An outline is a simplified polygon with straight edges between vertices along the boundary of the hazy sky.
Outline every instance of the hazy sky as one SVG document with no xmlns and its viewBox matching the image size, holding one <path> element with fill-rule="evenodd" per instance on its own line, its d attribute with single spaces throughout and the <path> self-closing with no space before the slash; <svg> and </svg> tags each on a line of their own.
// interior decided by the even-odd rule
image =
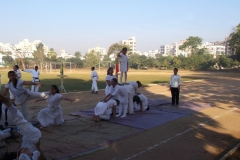
<svg viewBox="0 0 240 160">
<path fill-rule="evenodd" d="M 35 40 L 40 40 L 51 48 L 58 52 L 63 49 L 72 54 L 78 51 L 85 54 L 88 48 L 92 48 L 98 45 L 107 49 L 111 44 L 127 39 L 131 36 L 135 36 L 137 42 L 136 46 L 137 50 L 144 51 L 159 49 L 159 46 L 163 44 L 170 44 L 174 42 L 178 42 L 191 36 L 199 36 L 205 41 L 213 41 L 222 40 L 232 32 L 232 28 L 236 26 L 240 21 L 240 0 L 0 0 L 0 42 L 15 44 L 27 38 L 31 42 Z"/>
</svg>

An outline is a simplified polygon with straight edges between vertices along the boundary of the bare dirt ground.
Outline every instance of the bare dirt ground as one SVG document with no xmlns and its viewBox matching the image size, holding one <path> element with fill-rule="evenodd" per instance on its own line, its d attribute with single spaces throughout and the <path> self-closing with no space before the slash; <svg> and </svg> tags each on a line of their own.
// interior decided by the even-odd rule
<svg viewBox="0 0 240 160">
<path fill-rule="evenodd" d="M 240 93 L 240 73 L 214 72 L 193 72 L 185 71 L 179 74 L 185 76 L 191 76 L 204 78 L 205 79 L 187 82 L 183 82 L 181 86 L 180 100 L 198 102 L 210 103 L 216 106 L 201 111 L 189 116 L 178 119 L 147 130 L 142 130 L 103 121 L 101 126 L 94 125 L 92 118 L 73 116 L 69 113 L 80 110 L 89 109 L 95 107 L 96 103 L 104 98 L 104 90 L 100 91 L 98 95 L 93 95 L 88 92 L 84 92 L 65 94 L 67 96 L 78 100 L 73 103 L 62 101 L 62 105 L 65 121 L 64 125 L 56 126 L 50 126 L 42 130 L 41 147 L 48 159 L 117 159 L 144 159 L 164 159 L 168 160 L 177 159 L 184 160 L 189 159 L 210 160 L 219 158 L 231 145 L 239 142 L 240 136 L 240 101 L 239 97 Z M 159 84 L 141 88 L 139 91 L 151 99 L 161 98 L 170 100 L 170 92 L 168 88 L 168 84 Z M 29 111 L 32 116 L 32 120 L 36 120 L 37 112 L 46 105 L 46 102 L 34 103 L 32 100 L 29 104 Z M 8 150 L 12 150 L 21 144 L 16 141 L 9 144 Z"/>
</svg>

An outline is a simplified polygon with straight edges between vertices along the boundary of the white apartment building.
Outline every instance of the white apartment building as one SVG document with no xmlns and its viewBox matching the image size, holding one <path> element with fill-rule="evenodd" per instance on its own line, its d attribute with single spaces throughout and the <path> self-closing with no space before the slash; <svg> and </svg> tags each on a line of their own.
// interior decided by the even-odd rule
<svg viewBox="0 0 240 160">
<path fill-rule="evenodd" d="M 88 49 L 88 53 L 91 53 L 89 52 L 93 51 L 97 53 L 100 53 L 101 56 L 103 56 L 107 54 L 106 49 L 104 48 L 102 48 L 98 46 L 95 47 L 90 49 Z"/>
<path fill-rule="evenodd" d="M 134 36 L 131 37 L 130 36 L 128 40 L 123 40 L 119 42 L 120 44 L 127 45 L 130 47 L 130 51 L 129 52 L 133 54 L 134 53 L 136 52 L 136 40 Z"/>
<path fill-rule="evenodd" d="M 34 41 L 33 43 L 29 42 L 29 40 L 28 39 L 24 39 L 24 40 L 14 45 L 12 45 L 8 43 L 5 44 L 1 43 L 0 44 L 0 51 L 7 52 L 9 52 L 9 50 L 12 54 L 12 58 L 17 58 L 19 54 L 23 56 L 24 57 L 33 58 L 33 54 L 36 49 L 36 46 L 40 43 L 42 42 L 39 40 Z M 44 54 L 47 55 L 48 51 L 48 46 L 47 46 L 44 44 L 43 43 Z"/>
<path fill-rule="evenodd" d="M 150 50 L 148 53 L 148 57 L 156 58 L 156 54 L 160 53 L 159 52 L 159 50 Z"/>
<path fill-rule="evenodd" d="M 205 48 L 207 48 L 210 54 L 212 54 L 214 57 L 215 58 L 219 55 L 225 54 L 225 46 L 215 45 L 217 46 L 205 46 Z"/>
<path fill-rule="evenodd" d="M 65 59 L 74 58 L 74 56 L 68 53 L 64 50 L 62 50 L 61 49 L 60 54 L 57 55 L 57 58 L 64 58 Z"/>
</svg>

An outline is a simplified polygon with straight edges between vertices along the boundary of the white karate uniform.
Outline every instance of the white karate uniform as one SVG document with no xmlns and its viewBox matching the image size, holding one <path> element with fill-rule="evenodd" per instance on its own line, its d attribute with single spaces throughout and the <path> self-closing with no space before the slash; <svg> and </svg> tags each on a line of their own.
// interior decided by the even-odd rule
<svg viewBox="0 0 240 160">
<path fill-rule="evenodd" d="M 97 83 L 98 77 L 98 75 L 96 71 L 94 69 L 91 73 L 90 78 L 91 76 L 92 82 L 92 89 L 91 87 L 92 91 L 96 91 L 94 92 L 98 91 Z"/>
<path fill-rule="evenodd" d="M 39 151 L 38 150 L 36 146 L 36 145 L 39 141 L 41 137 L 41 133 L 39 129 L 35 128 L 32 124 L 25 120 L 23 116 L 19 110 L 14 106 L 13 105 L 10 107 L 8 107 L 9 110 L 13 116 L 13 120 L 15 124 L 16 124 L 19 130 L 19 132 L 22 136 L 22 141 L 21 148 L 27 148 L 33 153 L 35 152 L 35 157 L 32 158 L 35 158 L 34 160 L 38 160 L 37 159 L 40 155 L 40 153 L 39 152 L 38 157 L 36 157 L 36 153 L 35 151 Z M 24 155 L 23 157 L 27 154 L 22 154 Z"/>
<path fill-rule="evenodd" d="M 7 88 L 13 93 L 15 97 L 15 101 L 16 105 L 20 106 L 21 110 L 22 113 L 25 119 L 28 120 L 28 100 L 35 99 L 43 98 L 47 96 L 44 92 L 33 92 L 25 88 L 24 88 L 23 84 L 23 80 L 19 79 L 18 78 L 16 89 L 14 86 L 12 82 L 10 82 L 6 84 L 5 88 Z"/>
<path fill-rule="evenodd" d="M 40 82 L 39 78 L 40 74 L 39 70 L 36 71 L 35 69 L 26 69 L 22 71 L 30 73 L 32 73 L 32 82 L 39 83 Z M 39 86 L 33 85 L 31 87 L 31 91 L 36 92 L 38 92 L 39 88 Z"/>
<path fill-rule="evenodd" d="M 19 79 L 22 77 L 20 70 L 19 69 L 15 71 L 14 71 L 17 76 L 16 78 Z M 16 99 L 15 98 L 11 91 L 9 89 L 10 99 L 14 100 L 12 99 Z"/>
<path fill-rule="evenodd" d="M 106 82 L 105 95 L 107 96 L 109 94 L 110 90 L 109 91 L 111 84 L 110 86 L 106 83 L 108 82 Z M 108 79 L 110 81 L 114 78 L 118 78 L 114 75 L 110 76 L 112 75 L 107 75 L 105 79 L 107 81 Z"/>
<path fill-rule="evenodd" d="M 138 94 L 137 96 L 139 97 L 142 102 L 143 107 L 143 111 L 145 111 L 148 107 L 148 98 L 142 94 Z M 139 110 L 140 112 L 141 108 L 139 103 L 138 105 L 135 101 L 134 103 L 134 109 Z"/>
<path fill-rule="evenodd" d="M 134 88 L 130 85 L 125 85 L 123 86 L 127 89 L 128 95 L 128 103 L 129 101 L 128 106 L 128 113 L 130 114 L 134 114 L 133 103 L 133 97 L 135 94 Z"/>
<path fill-rule="evenodd" d="M 124 111 L 122 117 L 126 117 L 127 112 L 128 108 L 128 94 L 127 89 L 123 86 L 118 85 L 114 86 L 117 88 L 112 92 L 110 94 L 114 97 L 118 96 L 118 100 L 120 101 L 119 110 L 119 112 L 117 116 L 120 116 L 122 113 L 122 109 L 124 109 Z"/>
<path fill-rule="evenodd" d="M 133 81 L 131 81 L 127 83 L 132 86 L 134 89 L 136 95 L 138 92 L 138 83 Z"/>
<path fill-rule="evenodd" d="M 113 105 L 114 106 L 118 105 L 116 104 L 118 103 L 114 100 L 109 100 L 109 101 L 105 103 L 103 102 L 99 102 L 96 106 L 94 110 L 94 114 L 97 115 L 99 115 L 100 118 L 105 120 L 109 120 L 110 119 L 110 115 L 112 112 Z"/>
<path fill-rule="evenodd" d="M 5 146 L 5 142 L 4 139 L 10 137 L 11 136 L 10 132 L 11 130 L 9 127 L 8 129 L 2 130 L 0 130 L 0 147 L 4 147 Z"/>
<path fill-rule="evenodd" d="M 121 73 L 120 78 L 120 84 L 122 84 L 122 81 L 123 73 L 125 73 L 125 84 L 127 82 L 127 78 L 128 64 L 128 57 L 122 53 L 119 54 L 121 55 L 119 55 L 121 59 L 120 69 Z"/>
<path fill-rule="evenodd" d="M 38 117 L 37 118 L 41 125 L 45 127 L 50 124 L 58 125 L 63 123 L 64 121 L 63 117 L 62 108 L 60 104 L 61 99 L 62 95 L 58 93 L 57 93 L 54 95 L 49 93 L 49 97 L 48 95 L 47 100 L 48 104 L 47 107 L 39 111 Z"/>
</svg>

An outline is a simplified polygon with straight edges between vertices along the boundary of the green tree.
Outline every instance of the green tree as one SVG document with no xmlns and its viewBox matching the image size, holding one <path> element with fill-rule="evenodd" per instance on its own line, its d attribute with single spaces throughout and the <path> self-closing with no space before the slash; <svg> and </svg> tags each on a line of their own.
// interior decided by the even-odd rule
<svg viewBox="0 0 240 160">
<path fill-rule="evenodd" d="M 11 56 L 7 55 L 8 56 L 3 56 L 2 58 L 3 62 L 4 60 L 5 66 L 12 66 L 14 62 L 14 60 Z"/>
<path fill-rule="evenodd" d="M 86 60 L 85 58 L 86 62 L 86 65 L 89 67 L 95 66 L 94 67 L 98 66 L 98 65 L 100 61 L 100 57 L 96 55 L 98 54 L 97 53 L 93 51 L 90 52 L 86 54 Z"/>
<path fill-rule="evenodd" d="M 110 59 L 109 55 L 104 55 L 102 62 L 103 61 L 111 61 L 111 57 Z"/>
<path fill-rule="evenodd" d="M 228 39 L 229 45 L 231 47 L 232 53 L 237 55 L 236 58 L 240 63 L 240 22 L 236 27 L 235 31 L 230 34 L 229 37 L 229 41 Z"/>
<path fill-rule="evenodd" d="M 202 44 L 202 38 L 198 37 L 195 37 L 191 36 L 186 40 L 187 41 L 182 44 L 184 45 L 179 46 L 180 51 L 181 50 L 186 50 L 184 51 L 189 50 L 190 50 L 192 54 L 196 53 L 196 52 L 198 48 L 198 46 Z"/>
<path fill-rule="evenodd" d="M 78 51 L 74 53 L 75 57 L 79 59 L 81 56 L 81 52 Z"/>
<path fill-rule="evenodd" d="M 67 62 L 72 62 L 76 69 L 77 68 L 82 68 L 83 66 L 83 60 L 82 60 L 79 58 L 70 58 L 65 61 Z"/>
<path fill-rule="evenodd" d="M 41 43 L 39 43 L 36 48 L 38 50 L 34 51 L 33 55 L 35 60 L 35 62 L 36 64 L 41 65 L 41 63 L 43 63 L 46 57 L 44 53 L 43 44 Z"/>
<path fill-rule="evenodd" d="M 217 62 L 219 66 L 220 69 L 222 69 L 222 67 L 231 68 L 234 64 L 234 63 L 233 59 L 229 58 L 228 57 L 224 55 L 220 55 L 217 60 Z"/>
<path fill-rule="evenodd" d="M 130 50 L 129 46 L 117 43 L 115 43 L 111 45 L 108 50 L 107 54 L 109 55 L 114 54 L 116 56 L 122 49 L 122 48 L 126 47 L 128 50 L 129 51 Z"/>
<path fill-rule="evenodd" d="M 47 55 L 48 58 L 56 57 L 56 53 L 53 48 L 50 48 L 50 49 Z"/>
</svg>

